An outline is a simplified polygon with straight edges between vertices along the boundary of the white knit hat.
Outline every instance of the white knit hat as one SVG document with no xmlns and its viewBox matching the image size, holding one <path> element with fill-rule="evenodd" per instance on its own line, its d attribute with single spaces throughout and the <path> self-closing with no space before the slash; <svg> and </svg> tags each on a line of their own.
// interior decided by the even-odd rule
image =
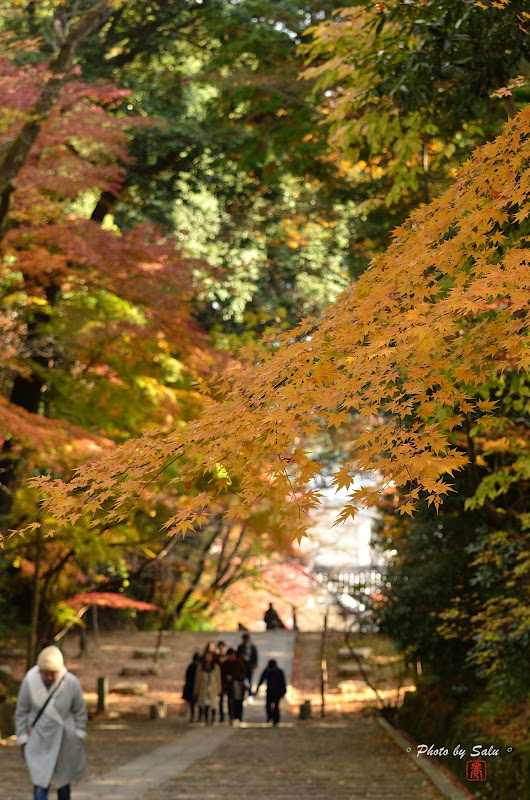
<svg viewBox="0 0 530 800">
<path fill-rule="evenodd" d="M 41 651 L 37 659 L 37 665 L 42 670 L 54 672 L 59 672 L 64 665 L 63 653 L 55 646 L 48 646 Z"/>
</svg>

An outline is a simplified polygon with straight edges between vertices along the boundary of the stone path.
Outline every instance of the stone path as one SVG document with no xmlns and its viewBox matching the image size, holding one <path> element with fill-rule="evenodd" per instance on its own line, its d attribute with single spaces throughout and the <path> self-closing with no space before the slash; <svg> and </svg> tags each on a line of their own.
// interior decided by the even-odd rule
<svg viewBox="0 0 530 800">
<path fill-rule="evenodd" d="M 259 657 L 258 669 L 255 676 L 254 685 L 255 689 L 262 671 L 266 667 L 268 660 L 273 658 L 284 671 L 287 685 L 292 684 L 293 659 L 295 640 L 295 633 L 288 631 L 270 631 L 251 634 L 252 641 L 257 648 Z M 252 705 L 245 704 L 244 719 L 245 723 L 260 723 L 266 721 L 265 702 L 265 687 L 262 686 Z"/>
<path fill-rule="evenodd" d="M 71 800 L 251 800 L 433 800 L 443 800 L 447 795 L 438 791 L 424 774 L 373 719 L 357 716 L 342 720 L 300 720 L 283 716 L 281 727 L 273 728 L 265 724 L 264 688 L 254 703 L 245 706 L 244 723 L 240 728 L 218 725 L 211 727 L 178 724 L 173 719 L 159 722 L 116 720 L 116 731 L 108 729 L 108 751 L 121 748 L 134 728 L 135 751 L 127 745 L 130 761 L 102 774 L 101 765 L 91 770 L 91 778 L 74 787 Z M 29 800 L 31 788 L 17 748 L 0 748 L 0 800 Z M 252 633 L 260 654 L 258 676 L 269 658 L 276 658 L 286 673 L 288 684 L 291 678 L 294 635 L 288 632 Z M 105 752 L 98 756 L 105 764 Z M 50 800 L 56 796 L 50 791 Z"/>
<path fill-rule="evenodd" d="M 198 761 L 173 778 L 161 784 L 154 793 L 139 796 L 138 800 L 236 800 L 363 800 L 439 800 L 443 797 L 430 782 L 389 739 L 373 720 L 358 718 L 351 722 L 319 722 L 315 721 L 286 724 L 276 728 L 262 726 L 236 730 L 209 758 Z"/>
<path fill-rule="evenodd" d="M 278 729 L 265 724 L 264 693 L 262 688 L 253 703 L 245 705 L 243 726 L 239 728 L 217 725 L 213 727 L 193 726 L 175 741 L 97 780 L 80 784 L 75 793 L 74 800 L 173 800 L 177 797 L 192 800 L 242 800 L 251 797 L 255 800 L 381 800 L 433 800 L 442 798 L 429 781 L 392 742 L 373 720 L 358 718 L 349 722 L 299 721 L 287 718 Z M 260 655 L 259 674 L 270 658 L 275 658 L 286 673 L 287 683 L 291 682 L 294 635 L 288 632 L 266 632 L 251 635 Z"/>
<path fill-rule="evenodd" d="M 191 726 L 187 733 L 179 736 L 177 740 L 95 780 L 81 783 L 74 795 L 75 800 L 136 800 L 144 796 L 152 798 L 156 795 L 157 787 L 166 780 L 190 767 L 197 762 L 214 754 L 217 748 L 236 732 L 226 724 L 211 727 Z M 291 682 L 295 639 L 295 633 L 288 631 L 272 631 L 274 632 L 252 633 L 252 641 L 258 649 L 259 663 L 254 683 L 255 688 L 262 670 L 270 659 L 274 658 L 285 672 L 287 685 Z M 262 725 L 265 719 L 265 693 L 263 687 L 253 702 L 245 704 L 244 714 L 245 724 Z"/>
<path fill-rule="evenodd" d="M 232 733 L 234 729 L 223 726 L 190 729 L 187 733 L 171 743 L 161 747 L 93 781 L 81 783 L 73 793 L 74 800 L 138 800 L 142 797 L 153 798 L 157 796 L 161 784 L 196 763 L 213 755 L 217 749 Z"/>
</svg>

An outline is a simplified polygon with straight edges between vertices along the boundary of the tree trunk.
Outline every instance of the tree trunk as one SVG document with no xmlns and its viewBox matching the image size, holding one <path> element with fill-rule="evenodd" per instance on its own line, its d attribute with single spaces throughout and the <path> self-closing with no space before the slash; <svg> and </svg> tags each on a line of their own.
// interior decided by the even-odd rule
<svg viewBox="0 0 530 800">
<path fill-rule="evenodd" d="M 99 626 L 98 619 L 98 611 L 97 604 L 92 605 L 92 612 L 93 630 L 94 636 L 95 645 L 99 650 L 100 644 Z"/>
<path fill-rule="evenodd" d="M 82 41 L 103 26 L 114 10 L 115 3 L 111 0 L 103 0 L 82 16 L 70 31 L 56 56 L 49 65 L 51 75 L 45 84 L 26 121 L 19 133 L 4 150 L 0 158 L 0 242 L 5 235 L 9 226 L 9 212 L 17 176 L 25 164 L 43 124 L 50 114 L 71 71 L 76 51 Z M 12 442 L 6 441 L 3 446 L 0 461 L 0 533 L 5 533 L 9 527 L 9 516 L 19 476 L 20 456 L 14 454 Z M 34 371 L 28 376 L 16 375 L 9 402 L 33 413 L 38 413 L 43 387 L 43 378 Z M 43 314 L 37 316 L 28 330 L 27 342 L 34 360 L 43 364 L 44 355 L 36 352 L 38 336 L 37 330 L 40 323 L 45 322 Z M 52 304 L 59 287 L 44 287 L 48 300 Z M 34 13 L 34 2 L 27 5 L 30 16 Z"/>
<path fill-rule="evenodd" d="M 10 522 L 9 518 L 14 496 L 21 474 L 21 455 L 13 451 L 13 444 L 9 439 L 3 443 L 0 459 L 0 533 L 5 535 L 9 528 Z M 9 399 L 10 403 L 30 413 L 37 414 L 40 409 L 45 383 L 43 375 L 33 368 L 29 373 L 19 374 L 15 376 Z M 49 311 L 44 310 L 36 313 L 32 322 L 28 324 L 24 345 L 24 350 L 35 364 L 47 369 L 51 352 L 47 352 L 43 344 L 40 332 L 41 327 L 49 321 L 50 317 Z M 51 283 L 44 291 L 49 304 L 53 306 L 59 290 L 57 285 Z"/>
<path fill-rule="evenodd" d="M 13 452 L 13 443 L 11 439 L 6 439 L 3 444 L 0 453 L 0 540 L 6 536 L 11 526 L 11 521 L 10 516 L 14 494 L 20 480 L 20 475 L 24 467 L 24 462 L 20 455 Z"/>
</svg>

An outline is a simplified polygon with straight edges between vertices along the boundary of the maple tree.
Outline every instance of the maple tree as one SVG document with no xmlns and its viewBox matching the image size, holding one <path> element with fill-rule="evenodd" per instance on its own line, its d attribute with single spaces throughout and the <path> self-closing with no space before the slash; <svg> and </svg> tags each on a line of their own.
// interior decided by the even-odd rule
<svg viewBox="0 0 530 800">
<path fill-rule="evenodd" d="M 496 394 L 503 381 L 528 371 L 528 225 L 530 178 L 528 171 L 530 108 L 517 114 L 496 140 L 477 151 L 445 194 L 417 212 L 395 234 L 392 244 L 319 320 L 308 320 L 289 333 L 268 343 L 272 352 L 254 351 L 254 367 L 231 369 L 208 402 L 201 419 L 166 437 L 149 436 L 129 443 L 94 466 L 84 467 L 67 487 L 45 478 L 36 482 L 47 495 L 45 510 L 61 525 L 85 512 L 101 515 L 111 524 L 126 517 L 132 497 L 142 494 L 152 477 L 172 462 L 176 488 L 203 481 L 203 492 L 194 496 L 183 494 L 166 528 L 178 533 L 202 524 L 206 508 L 230 481 L 240 500 L 227 509 L 227 519 L 237 519 L 256 503 L 279 509 L 287 497 L 291 531 L 302 532 L 305 511 L 318 502 L 318 494 L 306 484 L 321 469 L 303 445 L 318 429 L 340 425 L 354 416 L 363 426 L 352 445 L 353 457 L 336 472 L 332 483 L 349 488 L 358 469 L 378 474 L 381 484 L 352 491 L 338 518 L 347 519 L 362 504 L 377 505 L 382 487 L 394 485 L 401 489 L 400 513 L 413 513 L 419 496 L 435 508 L 450 489 L 446 478 L 481 457 L 482 470 L 473 471 L 473 501 L 506 539 L 524 544 L 518 556 L 500 580 L 507 585 L 507 596 L 490 603 L 474 621 L 477 641 L 506 617 L 508 602 L 513 623 L 520 631 L 527 624 L 529 555 L 524 545 L 528 523 L 526 467 L 529 443 L 524 423 L 499 409 Z M 487 455 L 505 451 L 508 440 L 511 456 L 502 462 Z M 113 498 L 114 507 L 106 506 L 102 495 Z M 516 595 L 508 587 L 515 581 Z"/>
<path fill-rule="evenodd" d="M 24 433 L 30 423 L 25 412 L 39 416 L 33 422 L 35 433 L 43 430 L 40 415 L 62 417 L 51 411 L 50 398 L 54 397 L 56 413 L 69 383 L 86 384 L 89 376 L 106 375 L 107 385 L 121 382 L 95 353 L 105 339 L 121 337 L 121 357 L 143 354 L 146 360 L 162 361 L 167 368 L 176 351 L 187 352 L 189 368 L 202 338 L 190 317 L 188 275 L 192 263 L 184 260 L 171 240 L 164 241 L 151 225 L 120 232 L 86 217 L 92 193 L 102 191 L 119 195 L 124 177 L 123 163 L 128 160 L 126 127 L 147 123 L 139 118 L 122 120 L 108 112 L 128 94 L 111 83 L 86 84 L 73 74 L 73 56 L 81 39 L 103 24 L 115 7 L 113 3 L 97 3 L 63 35 L 57 56 L 49 64 L 34 59 L 28 64 L 18 64 L 18 50 L 7 34 L 2 83 L 3 113 L 11 125 L 1 128 L 3 146 L 0 170 L 3 198 L 2 284 L 5 288 L 1 312 L 10 324 L 3 360 L 9 406 L 3 436 L 1 511 L 3 531 L 27 459 L 23 454 L 32 438 Z M 81 348 L 57 333 L 57 328 L 76 315 L 86 338 Z M 67 442 L 74 429 L 59 419 L 47 429 L 55 432 L 63 450 L 63 467 L 73 446 Z M 93 430 L 76 432 L 88 455 L 102 444 Z M 36 438 L 29 449 L 34 451 L 45 442 Z M 82 418 L 70 409 L 69 417 L 75 424 Z M 86 302 L 87 287 L 92 288 L 92 301 Z M 48 452 L 48 468 L 54 464 Z"/>
<path fill-rule="evenodd" d="M 353 412 L 368 423 L 358 438 L 357 465 L 412 490 L 402 510 L 410 511 L 421 488 L 436 506 L 447 488 L 441 477 L 463 466 L 467 455 L 450 439 L 451 431 L 472 413 L 475 426 L 493 424 L 494 399 L 473 400 L 474 388 L 485 384 L 492 374 L 527 369 L 526 249 L 528 121 L 529 109 L 523 110 L 494 142 L 481 148 L 461 172 L 452 189 L 415 214 L 396 232 L 391 246 L 328 311 L 320 322 L 310 319 L 272 344 L 272 354 L 257 353 L 257 363 L 241 375 L 239 367 L 227 373 L 223 400 L 211 399 L 201 420 L 161 441 L 152 436 L 131 443 L 96 468 L 84 470 L 70 487 L 71 493 L 53 495 L 67 519 L 68 504 L 76 505 L 75 492 L 86 487 L 92 508 L 98 509 L 97 491 L 105 484 L 119 496 L 131 496 L 144 480 L 149 467 L 162 468 L 165 457 L 176 461 L 184 451 L 188 463 L 179 468 L 180 480 L 209 473 L 215 488 L 242 474 L 241 507 L 255 493 L 255 482 L 246 486 L 244 464 L 267 453 L 263 468 L 269 486 L 257 492 L 264 497 L 280 489 L 301 507 L 312 501 L 302 486 L 318 468 L 302 450 L 293 447 L 293 436 L 307 436 L 319 428 L 339 424 Z M 360 489 L 343 510 L 343 518 L 354 512 L 356 500 L 370 501 L 375 493 Z M 198 517 L 203 500 L 191 502 L 189 514 L 176 514 L 173 523 Z M 352 484 L 346 466 L 335 479 L 338 486 Z M 215 473 L 215 464 L 223 464 L 223 471 Z"/>
<path fill-rule="evenodd" d="M 313 435 L 326 428 L 348 427 L 348 452 L 334 477 L 335 486 L 350 488 L 359 468 L 380 476 L 382 487 L 397 484 L 403 513 L 412 512 L 418 499 L 436 508 L 448 487 L 444 478 L 474 460 L 485 460 L 473 471 L 470 495 L 481 506 L 493 529 L 505 530 L 521 556 L 498 582 L 513 580 L 513 625 L 524 624 L 524 598 L 527 597 L 526 509 L 515 493 L 526 496 L 527 437 L 516 416 L 498 412 L 499 382 L 527 370 L 528 113 L 524 110 L 499 138 L 475 154 L 452 187 L 398 228 L 387 251 L 321 316 L 308 320 L 281 336 L 274 331 L 261 347 L 252 345 L 219 381 L 199 382 L 203 396 L 193 391 L 187 371 L 209 357 L 203 340 L 190 347 L 188 267 L 198 267 L 175 256 L 175 248 L 151 228 L 128 229 L 148 217 L 174 227 L 172 193 L 180 185 L 185 204 L 203 178 L 218 199 L 225 219 L 216 234 L 231 270 L 222 276 L 224 297 L 214 279 L 198 305 L 209 328 L 222 320 L 223 330 L 241 332 L 244 324 L 263 314 L 254 327 L 262 330 L 281 308 L 283 325 L 319 308 L 324 292 L 313 302 L 309 291 L 289 297 L 292 281 L 311 259 L 314 264 L 331 250 L 325 238 L 319 250 L 314 235 L 338 229 L 346 240 L 352 223 L 329 202 L 326 211 L 325 187 L 330 180 L 344 193 L 358 182 L 362 201 L 380 194 L 380 185 L 365 192 L 354 164 L 340 163 L 319 132 L 303 151 L 289 146 L 290 128 L 298 135 L 315 125 L 314 107 L 306 105 L 306 83 L 293 80 L 300 61 L 291 60 L 287 77 L 282 60 L 292 59 L 287 29 L 299 36 L 304 10 L 296 8 L 297 22 L 272 16 L 274 24 L 260 22 L 258 39 L 252 29 L 257 13 L 271 3 L 236 3 L 211 23 L 185 3 L 153 4 L 153 19 L 142 17 L 145 3 L 130 3 L 82 51 L 83 81 L 77 77 L 61 87 L 61 94 L 20 171 L 11 219 L 15 222 L 5 239 L 4 283 L 16 287 L 16 303 L 1 306 L 9 325 L 2 341 L 11 372 L 2 372 L 6 397 L 15 374 L 28 397 L 28 383 L 34 384 L 32 410 L 4 401 L 18 450 L 23 444 L 35 471 L 54 471 L 23 495 L 18 486 L 29 469 L 20 459 L 15 518 L 24 524 L 35 513 L 35 489 L 49 495 L 39 515 L 46 532 L 66 523 L 56 540 L 68 552 L 77 538 L 101 542 L 93 574 L 117 589 L 138 572 L 137 589 L 151 569 L 156 573 L 166 545 L 173 555 L 158 576 L 168 574 L 166 586 L 147 580 L 139 591 L 156 591 L 177 606 L 190 586 L 198 590 L 188 608 L 213 601 L 207 584 L 215 571 L 208 553 L 214 509 L 228 539 L 234 541 L 256 515 L 270 521 L 258 529 L 267 535 L 285 531 L 300 536 L 305 524 L 305 512 L 319 501 L 317 492 L 306 488 L 321 468 Z M 141 40 L 148 32 L 183 73 L 194 49 L 176 36 L 176 25 L 204 44 L 205 31 L 217 27 L 201 66 L 217 89 L 208 103 L 197 90 L 190 105 L 220 134 L 200 142 L 201 130 L 140 126 L 134 116 L 162 107 L 171 85 L 177 102 L 168 102 L 168 118 L 189 85 L 158 65 L 156 91 L 146 86 L 146 64 L 156 65 Z M 37 65 L 11 69 L 10 86 L 34 87 L 8 108 L 21 125 L 47 75 L 43 51 Z M 241 254 L 249 251 L 249 240 L 267 224 L 265 252 L 269 275 L 225 255 L 236 244 Z M 78 457 L 68 448 L 79 441 L 89 457 L 109 453 L 63 485 Z M 344 519 L 362 503 L 378 504 L 380 486 L 353 492 L 342 513 Z M 462 116 L 436 118 L 436 139 L 462 132 Z M 434 98 L 399 101 L 400 114 L 429 114 Z M 489 616 L 476 620 L 477 647 L 502 610 L 496 600 Z M 442 87 L 448 108 L 457 92 L 470 95 L 469 84 L 432 83 L 433 93 Z M 431 54 L 429 36 L 418 36 L 417 9 L 408 8 L 411 39 Z M 108 83 L 107 57 L 122 69 L 128 94 Z M 393 5 L 383 14 L 391 53 L 398 13 Z M 410 74 L 417 52 L 409 51 L 410 61 L 390 62 L 398 81 Z M 513 74 L 501 57 L 488 91 Z M 338 251 L 337 285 L 343 285 L 343 260 L 351 244 Z M 496 99 L 480 108 L 497 107 L 492 120 L 498 126 L 502 108 Z M 36 460 L 30 425 L 34 423 L 41 455 Z M 230 328 L 238 305 L 250 312 Z M 446 29 L 453 43 L 459 43 L 454 21 Z M 254 74 L 256 63 L 267 67 L 266 78 Z M 499 557 L 495 549 L 486 547 L 482 559 Z M 327 4 L 311 4 L 316 20 Z M 513 39 L 524 50 L 512 15 Z M 318 206 L 313 212 L 310 195 L 318 188 Z M 451 178 L 457 162 L 452 160 L 443 179 Z M 462 153 L 474 143 L 471 132 L 462 145 Z M 436 25 L 434 3 L 424 5 Z M 28 547 L 34 547 L 37 533 L 27 533 Z M 249 286 L 245 301 L 234 296 Z M 51 454 L 44 452 L 50 441 L 57 440 Z"/>
<path fill-rule="evenodd" d="M 312 39 L 303 49 L 311 64 L 306 74 L 317 82 L 325 115 L 323 121 L 331 130 L 333 144 L 352 161 L 351 166 L 366 183 L 379 181 L 376 203 L 409 205 L 436 195 L 454 177 L 460 155 L 495 129 L 503 115 L 499 99 L 509 117 L 527 103 L 528 15 L 525 3 L 358 3 L 338 11 L 333 17 L 309 31 Z M 528 593 L 527 482 L 525 477 L 528 443 L 521 410 L 526 408 L 525 361 L 518 372 L 507 347 L 504 377 L 487 380 L 485 373 L 478 379 L 468 360 L 453 360 L 460 368 L 458 385 L 473 406 L 495 402 L 487 431 L 481 431 L 480 412 L 468 411 L 462 421 L 452 417 L 453 432 L 445 438 L 469 457 L 464 480 L 458 480 L 456 504 L 470 526 L 472 508 L 482 512 L 482 522 L 459 537 L 457 567 L 466 578 L 458 591 L 445 575 L 438 583 L 432 577 L 443 575 L 445 540 L 450 541 L 450 533 L 437 543 L 439 517 L 424 510 L 419 519 L 396 521 L 387 546 L 395 553 L 389 573 L 389 601 L 382 616 L 402 644 L 439 665 L 442 651 L 445 663 L 469 671 L 506 691 L 525 691 L 524 671 L 528 656 Z M 507 206 L 515 214 L 499 224 L 507 238 L 498 239 L 498 250 L 490 256 L 492 266 L 501 263 L 513 239 L 525 243 L 527 209 L 515 183 L 515 202 L 523 201 L 520 216 L 516 207 Z M 421 488 L 416 495 L 413 482 L 400 488 L 401 510 L 434 501 Z M 417 423 L 418 400 L 401 419 L 404 441 Z M 491 311 L 512 299 L 495 300 L 495 280 L 492 275 Z M 423 619 L 426 597 L 433 596 L 433 611 L 428 620 Z M 476 255 L 470 253 L 461 266 L 476 265 Z M 458 231 L 456 225 L 445 233 L 448 243 Z M 463 331 L 476 310 L 462 317 Z M 422 597 L 420 620 L 416 614 L 418 596 Z M 425 346 L 438 346 L 427 334 Z M 430 525 L 434 533 L 424 541 Z M 480 223 L 474 232 L 483 233 Z"/>
<path fill-rule="evenodd" d="M 47 118 L 41 113 L 41 126 L 19 171 L 4 242 L 3 285 L 10 289 L 3 301 L 16 333 L 6 339 L 5 401 L 3 480 L 3 530 L 32 516 L 35 510 L 34 495 L 21 487 L 26 475 L 46 472 L 67 477 L 73 465 L 147 428 L 185 424 L 201 404 L 189 374 L 207 367 L 212 355 L 189 315 L 190 285 L 189 270 L 199 265 L 191 259 L 182 259 L 172 240 L 164 240 L 152 226 L 120 227 L 100 213 L 101 197 L 112 197 L 111 211 L 128 183 L 125 169 L 132 164 L 127 149 L 130 136 L 146 127 L 146 119 L 115 113 L 131 94 L 108 81 L 84 82 L 76 69 L 62 85 Z M 91 534 L 81 520 L 71 529 L 42 542 L 39 533 L 8 540 L 2 559 L 20 576 L 18 563 L 35 564 L 41 586 L 40 636 L 49 634 L 58 601 L 88 582 L 96 586 L 140 590 L 140 577 L 164 561 L 163 573 L 171 569 L 166 539 L 158 532 L 176 495 L 160 480 L 124 525 L 102 531 L 98 546 L 90 546 Z M 187 602 L 198 604 L 198 596 L 211 598 L 248 571 L 247 557 L 233 554 L 220 572 L 221 558 L 206 590 L 198 587 L 212 569 L 208 543 L 211 525 L 205 520 L 191 539 L 179 543 L 180 574 L 175 576 L 173 589 L 164 593 L 178 616 Z M 47 53 L 35 51 L 36 60 L 25 66 L 18 63 L 14 52 L 4 63 L 5 114 L 14 116 L 24 137 L 24 118 L 33 114 L 35 100 L 48 78 L 49 66 L 41 60 Z M 249 532 L 259 541 L 260 511 L 253 509 L 245 531 L 253 554 L 258 547 Z M 226 547 L 239 541 L 237 528 L 226 527 L 221 540 Z M 46 535 L 54 527 L 51 518 L 39 516 Z M 12 129 L 4 132 L 6 144 L 15 140 Z"/>
<path fill-rule="evenodd" d="M 3 533 L 35 515 L 35 495 L 24 486 L 27 475 L 48 474 L 67 476 L 74 465 L 153 425 L 164 426 L 192 417 L 201 401 L 192 386 L 194 372 L 211 368 L 213 351 L 191 316 L 190 274 L 197 262 L 183 257 L 179 246 L 149 223 L 124 228 L 91 213 L 101 192 L 117 198 L 123 191 L 130 130 L 155 124 L 138 116 L 115 114 L 130 93 L 109 80 L 86 83 L 73 57 L 83 38 L 102 26 L 119 3 L 95 3 L 79 16 L 79 7 L 52 3 L 38 7 L 38 24 L 53 21 L 53 56 L 39 49 L 39 42 L 22 42 L 11 26 L 13 7 L 2 20 L 4 49 L 0 87 L 2 111 L 0 174 L 4 201 L 0 266 L 2 333 L 0 418 L 0 529 Z M 11 537 L 1 557 L 2 593 L 11 598 L 13 591 L 35 591 L 40 637 L 49 635 L 58 602 L 88 581 L 102 579 L 107 571 L 120 573 L 125 582 L 124 559 L 150 539 L 147 509 L 121 528 L 91 544 L 92 534 L 81 524 L 49 541 L 49 520 L 39 515 L 43 530 L 23 538 Z M 38 31 L 37 19 L 32 20 L 33 33 Z"/>
<path fill-rule="evenodd" d="M 27 116 L 16 135 L 11 137 L 7 145 L 3 150 L 0 162 L 0 231 L 4 230 L 15 180 L 26 162 L 44 122 L 51 113 L 63 89 L 73 66 L 77 49 L 82 40 L 101 27 L 106 21 L 120 0 L 102 0 L 82 15 L 70 30 L 66 25 L 61 33 L 61 45 L 56 55 L 48 65 L 49 72 L 44 79 L 33 105 L 27 112 Z"/>
</svg>

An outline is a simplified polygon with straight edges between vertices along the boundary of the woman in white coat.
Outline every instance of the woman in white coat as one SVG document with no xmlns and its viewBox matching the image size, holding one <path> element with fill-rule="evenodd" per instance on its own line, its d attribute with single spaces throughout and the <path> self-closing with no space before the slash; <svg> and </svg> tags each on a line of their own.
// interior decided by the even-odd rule
<svg viewBox="0 0 530 800">
<path fill-rule="evenodd" d="M 194 686 L 194 693 L 197 698 L 197 702 L 199 707 L 199 720 L 203 717 L 206 725 L 212 724 L 215 720 L 216 707 L 218 704 L 222 689 L 221 673 L 219 665 L 215 662 L 214 654 L 210 649 L 206 649 L 197 667 Z"/>
<path fill-rule="evenodd" d="M 36 665 L 27 672 L 20 687 L 15 714 L 17 742 L 21 747 L 34 787 L 34 800 L 47 800 L 49 787 L 52 779 L 57 789 L 58 800 L 70 800 L 70 784 L 86 775 L 86 761 L 82 741 L 86 735 L 87 711 L 80 684 L 77 678 L 65 668 L 61 651 L 55 646 L 47 647 L 39 654 Z"/>
</svg>

